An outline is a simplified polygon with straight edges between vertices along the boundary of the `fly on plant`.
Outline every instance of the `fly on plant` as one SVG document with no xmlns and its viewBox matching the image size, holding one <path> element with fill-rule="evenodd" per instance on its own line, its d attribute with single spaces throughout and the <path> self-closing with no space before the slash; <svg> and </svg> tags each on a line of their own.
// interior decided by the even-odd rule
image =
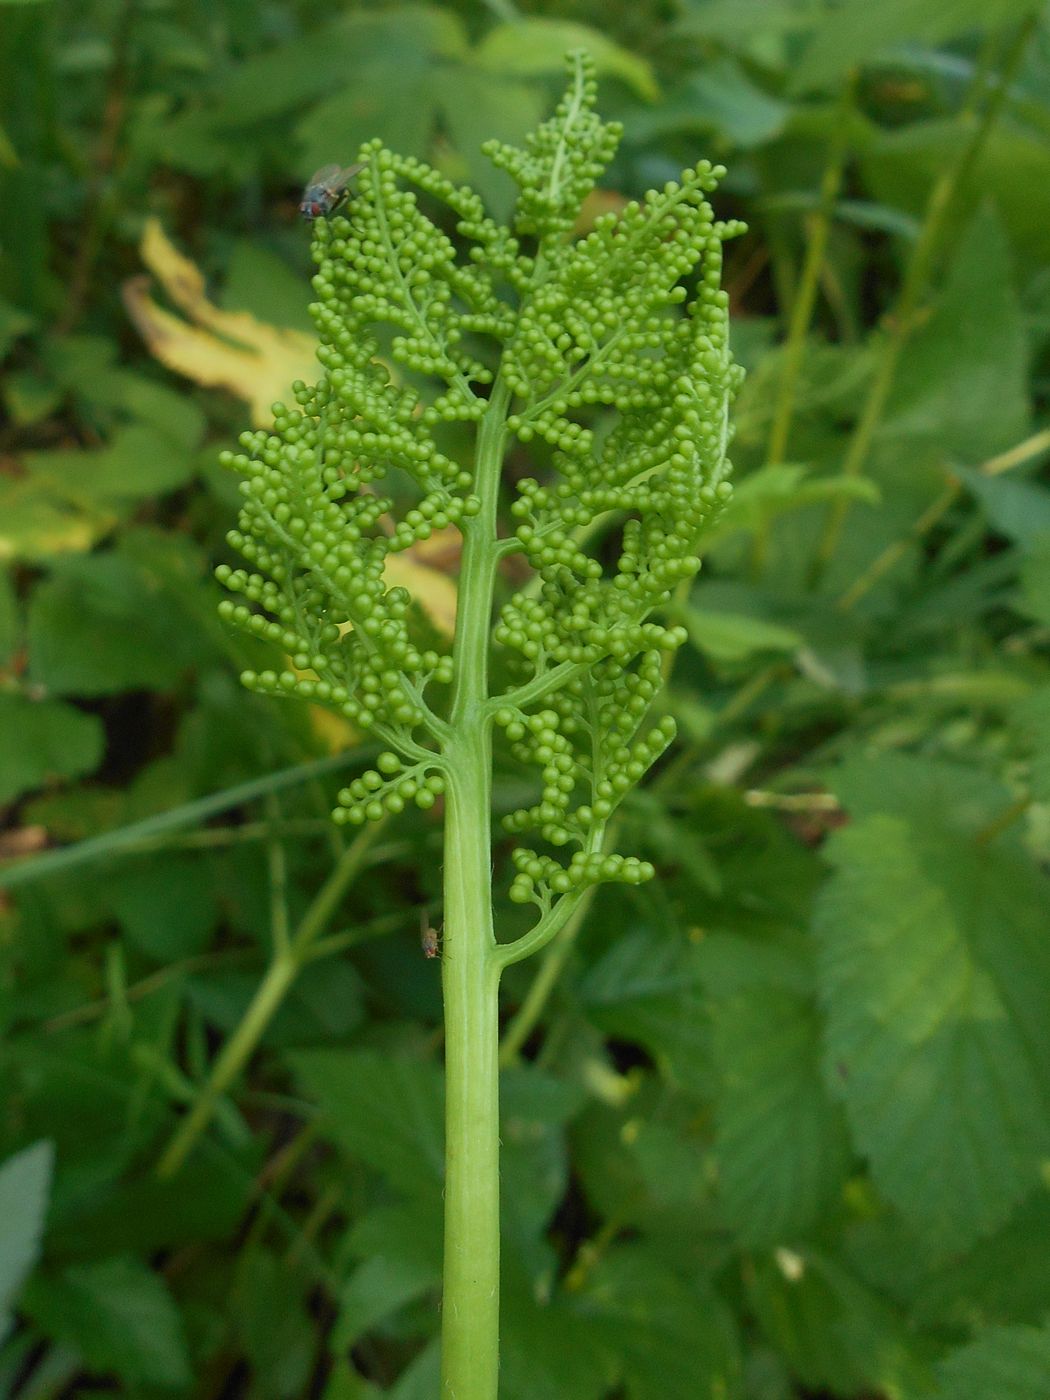
<svg viewBox="0 0 1050 1400">
<path fill-rule="evenodd" d="M 421 914 L 421 945 L 424 956 L 429 959 L 440 957 L 440 940 L 437 930 L 430 925 L 428 911 L 424 910 Z"/>
<path fill-rule="evenodd" d="M 363 169 L 363 161 L 344 167 L 334 164 L 326 165 L 317 170 L 305 186 L 299 205 L 299 212 L 304 219 L 311 222 L 320 217 L 328 217 L 346 197 L 349 181 Z"/>
</svg>

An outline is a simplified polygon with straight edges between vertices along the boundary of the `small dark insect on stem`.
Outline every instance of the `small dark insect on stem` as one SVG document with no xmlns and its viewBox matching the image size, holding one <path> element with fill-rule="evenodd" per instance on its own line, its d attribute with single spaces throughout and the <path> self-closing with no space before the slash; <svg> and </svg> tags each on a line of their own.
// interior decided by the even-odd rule
<svg viewBox="0 0 1050 1400">
<path fill-rule="evenodd" d="M 440 939 L 437 930 L 430 925 L 428 910 L 423 910 L 420 915 L 421 929 L 421 945 L 424 956 L 429 959 L 440 957 Z"/>
</svg>

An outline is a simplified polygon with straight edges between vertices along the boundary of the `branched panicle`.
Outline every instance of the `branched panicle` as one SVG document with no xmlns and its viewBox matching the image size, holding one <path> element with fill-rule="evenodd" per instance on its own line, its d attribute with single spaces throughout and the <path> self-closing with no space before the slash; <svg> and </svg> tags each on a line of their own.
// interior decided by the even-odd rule
<svg viewBox="0 0 1050 1400">
<path fill-rule="evenodd" d="M 597 880 L 645 880 L 651 866 L 602 851 L 608 818 L 672 740 L 673 723 L 646 724 L 666 656 L 685 635 L 653 618 L 677 586 L 696 572 L 702 527 L 728 495 L 729 405 L 739 380 L 729 353 L 727 299 L 720 287 L 722 244 L 740 225 L 716 222 L 707 198 L 724 171 L 705 161 L 574 239 L 582 205 L 615 152 L 621 129 L 596 116 L 593 64 L 576 53 L 567 92 L 554 115 L 519 149 L 493 142 L 485 151 L 520 187 L 510 229 L 493 222 L 478 196 L 425 165 L 369 142 L 347 214 L 315 223 L 315 317 L 322 374 L 316 386 L 295 385 L 296 409 L 276 405 L 272 431 L 247 434 L 227 462 L 241 473 L 244 505 L 231 541 L 250 567 L 218 571 L 237 598 L 222 605 L 229 621 L 282 647 L 291 660 L 286 671 L 245 674 L 250 688 L 327 703 L 389 744 L 378 765 L 340 794 L 339 820 L 366 821 L 411 801 L 430 806 L 442 785 L 442 744 L 449 731 L 444 687 L 456 679 L 454 657 L 423 647 L 409 595 L 384 581 L 386 559 L 451 524 L 469 536 L 494 519 L 477 466 L 466 466 L 449 445 L 467 430 L 482 438 L 498 404 L 508 404 L 498 440 L 539 447 L 546 476 L 519 481 L 499 553 L 521 552 L 535 573 L 532 582 L 502 605 L 491 639 L 505 654 L 514 684 L 491 705 L 518 758 L 540 770 L 541 798 L 505 820 L 513 833 L 534 829 L 553 847 L 576 847 L 567 864 L 528 849 L 516 851 L 512 896 L 549 910 L 553 899 Z M 396 523 L 376 485 L 391 471 L 414 482 L 419 501 Z M 611 567 L 594 552 L 606 524 L 620 532 L 619 557 Z"/>
</svg>

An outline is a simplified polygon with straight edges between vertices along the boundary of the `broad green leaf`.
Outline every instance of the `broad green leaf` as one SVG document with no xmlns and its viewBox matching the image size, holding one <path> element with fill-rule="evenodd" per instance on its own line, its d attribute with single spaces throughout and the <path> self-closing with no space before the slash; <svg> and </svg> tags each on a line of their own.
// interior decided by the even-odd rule
<svg viewBox="0 0 1050 1400">
<path fill-rule="evenodd" d="M 1026 129 L 1021 123 L 1000 122 L 984 141 L 980 157 L 964 175 L 958 200 L 960 208 L 978 208 L 985 199 L 992 203 L 1010 239 L 1013 251 L 1034 270 L 1043 270 L 1050 255 L 1050 149 L 1042 133 Z M 876 138 L 860 156 L 863 179 L 876 199 L 910 213 L 922 215 L 932 185 L 958 152 L 959 126 L 956 119 L 950 117 L 880 129 Z M 993 282 L 1000 281 L 1001 269 L 988 267 Z"/>
<path fill-rule="evenodd" d="M 983 32 L 1021 20 L 1032 10 L 1030 0 L 930 0 L 918 7 L 910 0 L 885 0 L 875 5 L 863 0 L 848 0 L 840 6 L 827 5 L 814 27 L 813 36 L 793 70 L 790 87 L 796 94 L 832 83 L 851 68 L 883 56 L 890 48 L 909 42 L 936 44 L 975 29 Z"/>
<path fill-rule="evenodd" d="M 208 945 L 219 914 L 211 869 L 205 862 L 192 856 L 160 853 L 147 861 L 127 866 L 113 890 L 112 907 L 130 943 L 140 951 L 161 962 L 172 962 L 202 952 Z"/>
<path fill-rule="evenodd" d="M 806 1388 L 840 1395 L 880 1394 L 905 1396 L 926 1395 L 930 1378 L 900 1313 L 833 1260 L 812 1250 L 778 1249 L 772 1257 L 759 1258 L 748 1272 L 748 1301 L 764 1333 Z"/>
<path fill-rule="evenodd" d="M 540 1240 L 566 1190 L 569 1176 L 569 1161 L 565 1138 L 565 1125 L 581 1106 L 582 1093 L 573 1086 L 529 1066 L 519 1066 L 502 1073 L 500 1089 L 501 1129 L 501 1204 L 505 1237 L 513 1237 L 525 1257 L 534 1241 Z"/>
<path fill-rule="evenodd" d="M 775 137 L 782 130 L 790 110 L 786 104 L 757 86 L 734 60 L 723 56 L 714 59 L 670 89 L 659 105 L 641 109 L 632 115 L 627 126 L 626 138 L 632 147 L 650 145 L 673 132 L 686 131 L 713 132 L 724 141 L 744 148 L 760 144 Z"/>
<path fill-rule="evenodd" d="M 1000 1224 L 1014 1205 L 1034 1187 L 1050 1138 L 1046 1085 L 1050 1080 L 1050 1049 L 1044 1031 L 1050 1012 L 1050 950 L 1040 936 L 1047 905 L 1045 883 L 1014 851 L 979 847 L 945 830 L 937 807 L 926 807 L 921 828 L 888 814 L 863 817 L 833 836 L 827 850 L 838 870 L 818 896 L 815 913 L 821 993 L 828 1021 L 826 1073 L 843 1096 L 856 1143 L 870 1160 L 875 1183 L 935 1249 L 963 1247 Z"/>
<path fill-rule="evenodd" d="M 610 1380 L 610 1365 L 592 1321 L 553 1281 L 554 1259 L 549 1257 L 546 1276 L 539 1278 L 529 1275 L 512 1251 L 504 1251 L 501 1262 L 501 1323 L 500 1400 L 530 1400 L 539 1395 L 555 1400 L 603 1400 Z"/>
<path fill-rule="evenodd" d="M 952 1353 L 937 1369 L 942 1385 L 936 1400 L 1012 1400 L 1045 1400 L 1050 1379 L 1050 1323 L 1039 1328 L 1020 1326 L 991 1329 L 971 1344 Z"/>
<path fill-rule="evenodd" d="M 1050 490 L 1035 481 L 1027 481 L 1008 476 L 990 476 L 974 469 L 957 468 L 955 473 L 984 509 L 993 528 L 1025 548 L 1034 548 L 1050 536 Z M 1044 595 L 1043 606 L 1050 606 Z"/>
<path fill-rule="evenodd" d="M 253 1393 L 268 1400 L 291 1400 L 302 1395 L 310 1379 L 316 1343 L 314 1321 L 305 1307 L 310 1281 L 304 1270 L 262 1248 L 246 1249 L 239 1255 L 236 1282 L 230 1298 L 230 1311 L 253 1372 Z"/>
<path fill-rule="evenodd" d="M 25 463 L 31 475 L 52 488 L 59 497 L 86 508 L 122 511 L 135 502 L 171 491 L 185 484 L 194 471 L 194 459 L 188 448 L 165 433 L 145 424 L 133 424 L 118 430 L 106 446 L 89 452 L 79 449 L 59 449 L 28 454 Z"/>
<path fill-rule="evenodd" d="M 18 695 L 0 695 L 0 802 L 8 802 L 51 781 L 75 777 L 93 770 L 102 759 L 105 732 L 98 717 L 57 701 L 34 701 Z"/>
<path fill-rule="evenodd" d="M 25 1279 L 39 1257 L 50 1190 L 54 1153 L 51 1143 L 43 1141 L 23 1150 L 0 1165 L 0 1220 L 4 1221 L 0 1241 L 0 1343 L 4 1340 L 11 1326 L 10 1310 Z"/>
<path fill-rule="evenodd" d="M 586 1288 L 585 1299 L 592 1330 L 608 1349 L 609 1359 L 630 1400 L 737 1400 L 742 1397 L 739 1346 L 735 1324 L 727 1307 L 709 1287 L 685 1281 L 667 1269 L 658 1252 L 641 1244 L 619 1245 L 601 1260 Z"/>
<path fill-rule="evenodd" d="M 304 299 L 304 280 L 301 272 L 294 271 L 285 260 L 249 239 L 241 239 L 235 244 L 227 267 L 221 300 L 222 309 L 232 311 L 245 310 L 261 321 L 277 326 L 290 327 L 308 334 L 315 334 L 316 330 Z"/>
<path fill-rule="evenodd" d="M 409 155 L 426 156 L 435 115 L 433 77 L 441 66 L 459 64 L 468 52 L 460 18 L 436 7 L 408 5 L 380 14 L 353 15 L 351 25 L 355 47 L 350 62 L 354 75 L 353 83 L 340 82 L 332 96 L 320 101 L 296 127 L 305 172 L 332 160 L 332 132 L 338 132 L 341 147 L 350 155 L 365 141 L 378 136 L 393 149 Z"/>
<path fill-rule="evenodd" d="M 668 933 L 646 928 L 629 931 L 619 931 L 602 958 L 589 969 L 577 988 L 578 999 L 589 1021 L 608 1034 L 643 1045 L 670 1079 L 684 1085 L 707 1086 L 708 1030 L 704 1013 L 697 947 Z"/>
<path fill-rule="evenodd" d="M 135 1258 L 115 1257 L 68 1268 L 58 1275 L 34 1278 L 25 1293 L 24 1308 L 46 1336 L 81 1353 L 87 1371 L 102 1374 L 117 1372 L 125 1383 L 174 1387 L 189 1385 L 191 1372 L 180 1316 L 170 1293 L 158 1275 Z"/>
<path fill-rule="evenodd" d="M 116 552 L 79 557 L 71 556 L 57 562 L 50 577 L 39 585 L 32 596 L 28 613 L 29 672 L 32 680 L 52 692 L 88 696 L 111 694 L 138 688 L 166 689 L 176 684 L 183 672 L 201 658 L 201 635 L 191 626 L 155 571 Z"/>
<path fill-rule="evenodd" d="M 496 27 L 489 31 L 475 50 L 476 61 L 481 67 L 505 77 L 545 74 L 563 75 L 566 52 L 584 48 L 591 55 L 599 72 L 619 77 L 644 99 L 655 100 L 660 93 L 653 73 L 647 60 L 627 50 L 598 30 L 567 20 L 542 17 L 530 17 Z"/>
<path fill-rule="evenodd" d="M 31 476 L 12 478 L 0 475 L 0 562 L 13 561 L 39 562 L 64 553 L 86 551 L 116 523 L 117 515 L 111 507 L 81 506 L 58 493 L 49 481 Z"/>
<path fill-rule="evenodd" d="M 403 1306 L 435 1288 L 439 1278 L 426 1261 L 392 1257 L 385 1250 L 363 1262 L 348 1278 L 339 1295 L 339 1313 L 330 1341 L 332 1349 L 344 1352 L 356 1345 L 362 1336 L 378 1323 Z"/>
<path fill-rule="evenodd" d="M 896 386 L 886 410 L 882 433 L 935 437 L 939 450 L 963 462 L 977 462 L 1013 445 L 1024 437 L 1029 426 L 1028 371 L 1028 343 L 1019 303 L 1013 288 L 1010 249 L 997 213 L 984 206 L 971 221 L 952 262 L 944 286 L 934 304 L 933 317 L 907 343 L 897 371 Z M 1004 479 L 991 485 L 1009 485 Z"/>
<path fill-rule="evenodd" d="M 1033 1247 L 1033 1241 L 1050 1238 L 1050 1193 L 1045 1186 L 1024 1202 L 997 1233 L 979 1242 L 963 1257 L 956 1256 L 922 1278 L 913 1313 L 915 1324 L 925 1330 L 938 1326 L 963 1331 L 978 1317 L 984 1325 L 1019 1321 L 1037 1323 L 1046 1317 L 1046 1301 L 1050 1294 L 1050 1251 Z"/>
<path fill-rule="evenodd" d="M 290 1059 L 297 1078 L 324 1114 L 324 1133 L 354 1159 L 362 1160 L 385 1177 L 394 1186 L 409 1195 L 435 1194 L 443 1172 L 443 1095 L 440 1071 L 430 1063 L 385 1056 L 370 1050 L 318 1050 L 295 1054 Z"/>
<path fill-rule="evenodd" d="M 704 538 L 713 540 L 738 529 L 753 529 L 782 514 L 813 504 L 842 498 L 876 506 L 880 499 L 879 487 L 868 478 L 836 476 L 812 477 L 804 465 L 781 464 L 761 468 L 744 477 L 734 488 L 734 492 L 725 509 Z"/>
<path fill-rule="evenodd" d="M 683 605 L 674 609 L 674 615 L 685 627 L 694 646 L 716 662 L 728 663 L 741 661 L 757 652 L 793 652 L 802 645 L 803 639 L 800 634 L 788 628 L 743 614 L 716 611 L 690 605 Z"/>
<path fill-rule="evenodd" d="M 842 1185 L 848 1160 L 844 1127 L 839 1110 L 826 1093 L 820 1078 L 821 1029 L 812 1005 L 797 995 L 768 985 L 751 987 L 733 996 L 712 999 L 712 1048 L 719 1075 L 715 1097 L 716 1135 L 720 1191 L 730 1220 L 747 1246 L 771 1245 L 794 1239 L 815 1224 L 829 1208 Z"/>
</svg>

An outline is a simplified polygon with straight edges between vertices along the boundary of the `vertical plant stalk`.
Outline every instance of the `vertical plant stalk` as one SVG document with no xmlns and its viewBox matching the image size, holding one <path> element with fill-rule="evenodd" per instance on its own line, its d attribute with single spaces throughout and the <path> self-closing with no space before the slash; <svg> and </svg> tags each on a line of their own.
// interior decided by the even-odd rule
<svg viewBox="0 0 1050 1400">
<path fill-rule="evenodd" d="M 454 654 L 454 688 L 444 752 L 447 763 L 443 960 L 446 1102 L 445 1246 L 442 1313 L 442 1400 L 495 1400 L 498 1385 L 499 1235 L 498 964 L 495 958 L 491 882 L 491 717 L 488 706 L 488 653 L 499 544 L 497 530 L 497 505 L 510 393 L 497 381 L 478 435 L 475 488 L 481 509 L 465 526 Z"/>
<path fill-rule="evenodd" d="M 382 827 L 379 822 L 366 827 L 344 853 L 307 910 L 291 938 L 275 945 L 275 954 L 239 1025 L 224 1045 L 190 1111 L 181 1120 L 156 1167 L 157 1176 L 165 1180 L 177 1174 L 212 1117 L 221 1098 L 243 1071 L 310 955 L 316 940 L 324 931 L 349 885 L 353 882 Z"/>
<path fill-rule="evenodd" d="M 922 227 L 907 264 L 899 295 L 885 322 L 886 327 L 873 378 L 842 465 L 842 474 L 850 478 L 862 474 L 892 389 L 900 359 L 919 322 L 918 312 L 946 231 L 955 210 L 963 179 L 977 160 L 999 116 L 1036 22 L 1034 15 L 1023 23 L 1005 56 L 997 82 L 979 116 L 978 110 L 983 83 L 976 80 L 959 123 L 971 127 L 968 139 L 961 144 L 956 159 L 935 182 L 927 203 Z M 829 508 L 810 571 L 812 585 L 817 586 L 837 548 L 850 504 L 848 497 L 840 495 Z"/>
<path fill-rule="evenodd" d="M 848 147 L 849 116 L 852 110 L 854 80 L 852 75 L 846 80 L 837 110 L 829 157 L 821 179 L 818 207 L 809 223 L 809 237 L 798 290 L 792 308 L 788 333 L 783 352 L 783 370 L 778 387 L 766 456 L 767 465 L 776 465 L 784 460 L 794 415 L 795 395 L 814 307 L 835 207 L 842 184 Z"/>
</svg>

